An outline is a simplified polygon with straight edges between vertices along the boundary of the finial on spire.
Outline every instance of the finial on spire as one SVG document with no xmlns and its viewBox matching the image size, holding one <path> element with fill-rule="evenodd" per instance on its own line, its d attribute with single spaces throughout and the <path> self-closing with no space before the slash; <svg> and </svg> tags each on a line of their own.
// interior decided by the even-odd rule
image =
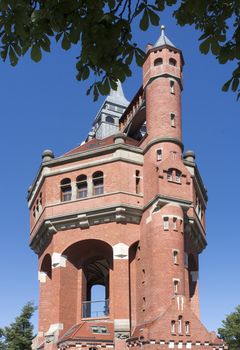
<svg viewBox="0 0 240 350">
<path fill-rule="evenodd" d="M 165 25 L 161 25 L 161 36 L 164 36 L 165 34 Z"/>
<path fill-rule="evenodd" d="M 165 25 L 161 25 L 161 34 L 159 38 L 155 44 L 154 47 L 156 47 L 166 45 L 174 47 L 176 46 L 169 40 L 165 34 L 165 27 L 166 29 Z"/>
</svg>

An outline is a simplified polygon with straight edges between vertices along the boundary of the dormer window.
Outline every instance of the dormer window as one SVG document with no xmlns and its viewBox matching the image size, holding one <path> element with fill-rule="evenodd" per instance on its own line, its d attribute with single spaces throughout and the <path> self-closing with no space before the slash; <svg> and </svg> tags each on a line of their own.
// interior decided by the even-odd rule
<svg viewBox="0 0 240 350">
<path fill-rule="evenodd" d="M 107 116 L 106 118 L 106 122 L 113 124 L 114 124 L 114 118 L 110 116 Z"/>
<path fill-rule="evenodd" d="M 161 58 L 157 58 L 154 62 L 154 66 L 158 66 L 163 64 L 163 59 Z"/>
<path fill-rule="evenodd" d="M 169 60 L 169 64 L 173 66 L 176 66 L 177 64 L 176 60 L 174 58 L 170 58 Z"/>
<path fill-rule="evenodd" d="M 61 181 L 61 201 L 67 201 L 71 200 L 72 196 L 72 192 L 71 181 L 69 178 L 66 178 Z"/>
</svg>

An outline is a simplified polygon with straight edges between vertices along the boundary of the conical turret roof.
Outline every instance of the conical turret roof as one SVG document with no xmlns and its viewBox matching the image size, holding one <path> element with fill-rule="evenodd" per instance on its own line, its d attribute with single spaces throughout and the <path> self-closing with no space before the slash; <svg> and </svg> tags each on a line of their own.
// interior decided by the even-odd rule
<svg viewBox="0 0 240 350">
<path fill-rule="evenodd" d="M 163 24 L 161 27 L 161 34 L 159 38 L 155 44 L 154 47 L 156 47 L 166 45 L 170 46 L 175 47 L 175 46 L 168 38 L 165 34 L 165 27 Z"/>
</svg>

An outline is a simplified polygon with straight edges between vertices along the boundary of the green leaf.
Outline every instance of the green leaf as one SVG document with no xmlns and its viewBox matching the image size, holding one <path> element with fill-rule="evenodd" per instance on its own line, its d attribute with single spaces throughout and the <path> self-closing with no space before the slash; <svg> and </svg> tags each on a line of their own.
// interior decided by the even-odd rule
<svg viewBox="0 0 240 350">
<path fill-rule="evenodd" d="M 145 54 L 142 50 L 138 49 L 136 49 L 135 52 L 135 56 L 136 62 L 138 66 L 142 66 L 142 65 L 144 61 Z"/>
<path fill-rule="evenodd" d="M 231 50 L 230 49 L 226 47 L 222 47 L 219 54 L 218 59 L 220 64 L 225 64 L 229 59 L 229 55 Z"/>
<path fill-rule="evenodd" d="M 158 26 L 159 25 L 159 21 L 160 19 L 158 15 L 153 11 L 149 9 L 148 8 L 148 12 L 151 24 L 155 26 Z"/>
<path fill-rule="evenodd" d="M 10 47 L 9 52 L 9 54 L 10 62 L 12 66 L 16 66 L 16 65 L 18 62 L 18 58 L 15 52 L 12 47 Z"/>
<path fill-rule="evenodd" d="M 62 42 L 62 48 L 65 50 L 69 50 L 71 46 L 71 43 L 68 37 L 67 33 L 64 33 L 64 36 Z"/>
<path fill-rule="evenodd" d="M 232 79 L 228 80 L 222 87 L 222 91 L 227 92 L 231 83 Z"/>
<path fill-rule="evenodd" d="M 234 90 L 234 93 L 237 89 L 239 84 L 239 78 L 234 78 L 232 82 L 232 86 L 231 87 L 233 92 Z"/>
<path fill-rule="evenodd" d="M 207 39 L 200 44 L 199 48 L 201 52 L 201 53 L 206 54 L 209 52 L 210 46 L 211 38 L 209 38 Z"/>
<path fill-rule="evenodd" d="M 42 56 L 41 50 L 37 43 L 35 44 L 34 44 L 31 50 L 31 57 L 33 61 L 38 62 L 41 60 Z"/>
<path fill-rule="evenodd" d="M 82 80 L 84 80 L 88 79 L 90 72 L 89 68 L 85 65 L 82 69 Z"/>
<path fill-rule="evenodd" d="M 141 28 L 144 32 L 145 31 L 147 30 L 149 26 L 149 21 L 148 12 L 145 8 L 145 10 L 141 19 L 140 23 L 139 27 L 140 25 L 140 30 Z"/>
</svg>

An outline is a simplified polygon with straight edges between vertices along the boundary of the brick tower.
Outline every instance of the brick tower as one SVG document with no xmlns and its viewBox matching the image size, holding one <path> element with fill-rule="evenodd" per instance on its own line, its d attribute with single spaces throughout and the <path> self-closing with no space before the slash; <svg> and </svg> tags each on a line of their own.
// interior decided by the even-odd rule
<svg viewBox="0 0 240 350">
<path fill-rule="evenodd" d="M 31 216 L 30 246 L 39 256 L 40 301 L 39 306 L 39 330 L 33 344 L 33 349 L 63 350 L 109 348 L 124 350 L 131 347 L 147 350 L 183 349 L 218 349 L 224 346 L 214 333 L 209 333 L 199 320 L 198 275 L 199 267 L 198 256 L 206 246 L 205 217 L 207 195 L 195 161 L 195 154 L 191 151 L 183 152 L 181 119 L 182 68 L 184 63 L 181 51 L 167 38 L 162 27 L 161 35 L 155 45 L 148 45 L 143 70 L 143 85 L 129 104 L 125 98 L 120 83 L 117 92 L 110 92 L 94 121 L 93 129 L 84 143 L 60 157 L 55 158 L 52 151 L 44 151 L 40 169 L 33 184 L 29 190 L 28 199 Z"/>
</svg>

